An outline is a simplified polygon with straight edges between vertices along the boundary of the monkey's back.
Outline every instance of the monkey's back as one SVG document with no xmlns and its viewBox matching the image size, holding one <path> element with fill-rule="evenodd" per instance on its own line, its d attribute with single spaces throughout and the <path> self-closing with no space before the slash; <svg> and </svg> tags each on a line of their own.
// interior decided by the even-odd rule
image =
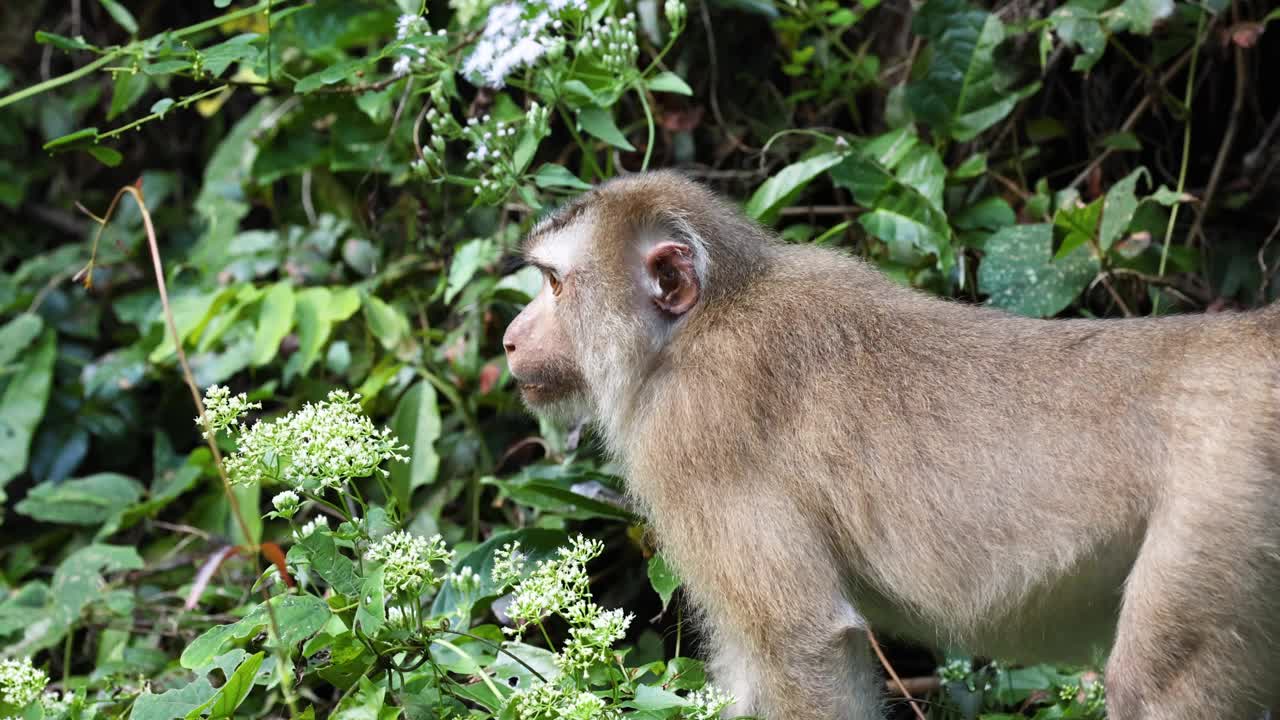
<svg viewBox="0 0 1280 720">
<path fill-rule="evenodd" d="M 727 484 L 764 489 L 785 479 L 803 489 L 800 498 L 819 517 L 860 611 L 875 625 L 929 642 L 953 643 L 1003 657 L 1084 657 L 1091 645 L 1107 642 L 1121 594 L 1154 506 L 1175 485 L 1202 484 L 1192 494 L 1222 505 L 1223 526 L 1189 529 L 1189 542 L 1232 542 L 1257 527 L 1234 528 L 1229 518 L 1245 511 L 1275 521 L 1260 531 L 1277 536 L 1276 447 L 1257 440 L 1276 437 L 1276 316 L 1274 312 L 1129 320 L 1035 320 L 923 296 L 893 283 L 858 260 L 816 248 L 773 245 L 766 275 L 733 302 L 733 323 L 713 304 L 695 319 L 690 342 L 673 341 L 664 367 L 673 387 L 715 389 L 739 386 L 747 379 L 748 392 L 710 404 L 667 396 L 654 404 L 655 423 L 701 439 L 698 447 L 676 457 L 650 458 L 659 476 L 696 477 L 706 467 L 705 501 L 714 506 Z M 1214 458 L 1198 457 L 1208 447 L 1257 457 L 1255 475 L 1215 478 Z M 741 477 L 715 476 L 725 466 L 749 468 Z M 809 461 L 795 464 L 798 449 Z"/>
</svg>

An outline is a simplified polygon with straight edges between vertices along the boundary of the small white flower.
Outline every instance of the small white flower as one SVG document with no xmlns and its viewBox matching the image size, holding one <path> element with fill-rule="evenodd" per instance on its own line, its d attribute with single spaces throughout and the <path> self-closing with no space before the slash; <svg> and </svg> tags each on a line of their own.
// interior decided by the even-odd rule
<svg viewBox="0 0 1280 720">
<path fill-rule="evenodd" d="M 248 402 L 246 394 L 242 393 L 232 397 L 227 386 L 209 385 L 204 396 L 204 414 L 202 418 L 196 418 L 195 423 L 204 429 L 204 437 L 211 438 L 214 433 L 232 426 L 251 409 L 261 409 L 261 404 Z"/>
<path fill-rule="evenodd" d="M 396 29 L 397 39 L 403 39 L 419 30 L 423 24 L 423 20 L 420 16 L 412 14 L 401 14 L 397 20 L 396 25 Z"/>
<path fill-rule="evenodd" d="M 292 518 L 299 508 L 300 500 L 298 494 L 290 490 L 286 490 L 275 495 L 272 499 L 272 504 L 278 514 L 282 517 L 287 519 Z"/>
<path fill-rule="evenodd" d="M 8 705 L 19 709 L 24 708 L 34 700 L 40 697 L 48 683 L 48 677 L 44 671 L 34 667 L 30 659 L 24 658 L 0 659 L 0 704 Z"/>
<path fill-rule="evenodd" d="M 726 692 L 714 686 L 709 685 L 700 690 L 689 693 L 686 699 L 690 704 L 686 709 L 686 716 L 692 720 L 718 720 L 723 710 L 733 703 L 735 698 Z"/>
<path fill-rule="evenodd" d="M 394 62 L 392 70 L 393 74 L 398 76 L 408 74 L 411 69 L 411 61 L 409 57 L 402 55 Z"/>
</svg>

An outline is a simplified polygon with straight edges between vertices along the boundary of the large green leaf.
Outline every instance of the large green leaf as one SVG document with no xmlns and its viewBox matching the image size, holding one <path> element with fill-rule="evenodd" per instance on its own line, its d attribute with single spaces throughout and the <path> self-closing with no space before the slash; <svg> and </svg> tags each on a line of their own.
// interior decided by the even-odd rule
<svg viewBox="0 0 1280 720">
<path fill-rule="evenodd" d="M 845 155 L 840 152 L 831 151 L 816 154 L 787 166 L 766 180 L 753 194 L 744 207 L 745 214 L 758 221 L 768 224 L 775 220 L 779 211 L 793 200 L 807 185 L 824 172 L 841 162 Z"/>
<path fill-rule="evenodd" d="M 292 285 L 286 280 L 274 284 L 266 293 L 261 302 L 259 312 L 252 359 L 253 366 L 258 367 L 266 364 L 278 357 L 280 344 L 294 323 L 296 301 Z"/>
<path fill-rule="evenodd" d="M 219 690 L 213 701 L 208 713 L 209 720 L 218 720 L 231 717 L 253 688 L 255 678 L 266 654 L 259 652 L 244 659 Z M 187 720 L 198 720 L 199 713 L 188 712 Z"/>
<path fill-rule="evenodd" d="M 435 388 L 428 381 L 419 381 L 402 396 L 398 404 L 390 426 L 399 440 L 409 446 L 409 462 L 392 462 L 389 469 L 392 488 L 402 516 L 410 512 L 412 491 L 416 488 L 434 483 L 440 461 L 434 445 L 441 433 L 441 420 Z"/>
<path fill-rule="evenodd" d="M 1093 279 L 1099 270 L 1099 263 L 1087 245 L 1079 247 L 1064 258 L 1053 260 L 1053 225 L 1043 223 L 1010 226 L 1002 229 L 986 241 L 986 253 L 979 267 L 978 280 L 980 290 L 988 295 L 990 304 L 1027 316 L 1044 317 L 1055 315 L 1068 306 Z"/>
<path fill-rule="evenodd" d="M 313 570 L 325 580 L 337 592 L 350 597 L 359 595 L 360 581 L 353 562 L 339 551 L 332 535 L 328 531 L 318 530 L 305 536 L 299 541 L 298 546 L 306 557 Z"/>
<path fill-rule="evenodd" d="M 913 25 L 914 31 L 930 40 L 931 56 L 927 73 L 906 88 L 907 102 L 917 119 L 928 124 L 937 132 L 961 141 L 968 141 L 1006 117 L 1020 99 L 1034 92 L 1039 87 L 1036 83 L 1014 92 L 1005 86 L 998 73 L 993 52 L 1006 35 L 1004 25 L 995 15 L 971 5 L 965 0 L 929 0 L 916 14 Z"/>
<path fill-rule="evenodd" d="M 84 525 L 97 525 L 135 504 L 142 496 L 143 486 L 132 478 L 116 473 L 100 473 L 59 483 L 46 483 L 33 488 L 24 499 L 14 507 L 17 512 L 45 522 Z"/>
<path fill-rule="evenodd" d="M 55 332 L 47 329 L 17 371 L 11 377 L 0 398 L 0 503 L 5 499 L 4 486 L 25 469 L 28 463 L 31 441 L 37 426 L 44 415 L 51 389 L 56 346 Z"/>
<path fill-rule="evenodd" d="M 160 694 L 153 694 L 149 690 L 142 693 L 134 703 L 130 716 L 131 720 L 175 720 L 187 717 L 188 713 L 206 706 L 218 692 L 205 677 L 200 677 L 180 688 L 172 688 Z"/>
<path fill-rule="evenodd" d="M 232 643 L 254 636 L 268 628 L 270 624 L 266 603 L 262 603 L 238 622 L 211 628 L 191 642 L 182 652 L 180 662 L 184 668 L 197 669 L 210 663 Z M 284 645 L 293 645 L 318 632 L 332 616 L 328 605 L 323 599 L 310 595 L 280 595 L 270 600 Z"/>
<path fill-rule="evenodd" d="M 583 131 L 615 147 L 630 152 L 636 149 L 618 128 L 614 121 L 612 113 L 606 109 L 598 107 L 590 107 L 580 111 L 578 115 L 578 122 Z"/>
</svg>

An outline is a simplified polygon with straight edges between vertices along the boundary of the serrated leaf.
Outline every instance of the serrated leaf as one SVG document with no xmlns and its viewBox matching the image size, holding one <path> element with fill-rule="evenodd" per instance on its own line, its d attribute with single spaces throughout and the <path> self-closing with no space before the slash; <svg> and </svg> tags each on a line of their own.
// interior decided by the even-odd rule
<svg viewBox="0 0 1280 720">
<path fill-rule="evenodd" d="M 634 146 L 630 143 L 616 125 L 612 114 L 609 110 L 598 107 L 590 107 L 579 111 L 578 121 L 582 130 L 610 145 L 629 152 L 635 150 Z"/>
<path fill-rule="evenodd" d="M 339 551 L 332 534 L 321 530 L 317 530 L 299 540 L 298 544 L 314 571 L 336 591 L 349 597 L 357 597 L 360 589 L 360 582 L 353 561 Z"/>
<path fill-rule="evenodd" d="M 267 291 L 260 304 L 254 341 L 254 346 L 251 363 L 255 367 L 265 365 L 278 356 L 280 344 L 294 324 L 296 302 L 292 285 L 287 281 L 279 281 Z"/>
<path fill-rule="evenodd" d="M 978 280 L 980 289 L 989 296 L 988 301 L 991 305 L 1032 317 L 1046 317 L 1055 315 L 1072 303 L 1083 289 L 1093 280 L 1099 269 L 1099 263 L 1087 247 L 1079 247 L 1068 256 L 1056 261 L 1052 259 L 1053 226 L 1047 223 L 1010 226 L 999 231 L 985 242 L 986 253 L 979 267 Z"/>
<path fill-rule="evenodd" d="M 789 203 L 813 180 L 842 161 L 844 157 L 843 153 L 831 151 L 819 153 L 787 166 L 765 181 L 752 195 L 745 205 L 744 210 L 748 216 L 764 224 L 770 224 L 776 217 L 778 212 Z"/>
<path fill-rule="evenodd" d="M 191 642 L 182 652 L 180 662 L 184 668 L 195 669 L 207 665 L 223 652 L 230 643 L 253 636 L 269 627 L 269 618 L 265 603 L 258 606 L 238 622 L 211 628 Z M 270 599 L 284 644 L 291 645 L 298 643 L 319 631 L 331 617 L 331 611 L 323 599 L 309 595 L 281 595 Z"/>
<path fill-rule="evenodd" d="M 669 71 L 663 71 L 647 81 L 646 85 L 651 91 L 666 92 L 687 95 L 693 95 L 693 90 L 684 80 L 674 73 Z"/>
</svg>

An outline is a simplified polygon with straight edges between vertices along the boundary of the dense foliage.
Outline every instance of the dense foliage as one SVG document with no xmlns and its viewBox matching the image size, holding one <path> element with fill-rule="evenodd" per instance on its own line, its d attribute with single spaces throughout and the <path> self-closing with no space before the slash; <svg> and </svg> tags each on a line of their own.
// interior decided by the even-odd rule
<svg viewBox="0 0 1280 720">
<path fill-rule="evenodd" d="M 680 609 L 677 574 L 661 560 L 587 429 L 541 425 L 520 410 L 498 341 L 503 327 L 543 280 L 516 260 L 518 236 L 542 213 L 598 180 L 651 167 L 679 166 L 733 196 L 788 240 L 848 247 L 905 285 L 1033 316 L 1123 316 L 1250 307 L 1273 299 L 1280 252 L 1280 95 L 1265 74 L 1280 58 L 1267 0 L 1017 0 L 987 8 L 965 0 L 794 0 L 259 0 L 33 2 L 7 5 L 0 37 L 0 462 L 0 718 L 342 717 L 347 718 L 712 718 L 731 700 L 707 681 Z M 892 690 L 929 702 L 893 704 L 896 715 L 940 718 L 1101 717 L 1104 692 L 1095 668 L 1020 667 L 891 644 Z"/>
</svg>

